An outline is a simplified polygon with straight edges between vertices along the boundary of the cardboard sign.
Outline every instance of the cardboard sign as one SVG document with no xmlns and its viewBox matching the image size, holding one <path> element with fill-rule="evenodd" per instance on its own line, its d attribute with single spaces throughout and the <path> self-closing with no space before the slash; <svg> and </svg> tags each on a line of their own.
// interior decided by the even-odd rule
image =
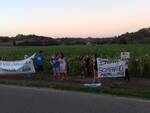
<svg viewBox="0 0 150 113">
<path fill-rule="evenodd" d="M 130 57 L 130 53 L 128 52 L 121 52 L 121 58 L 122 60 L 127 59 L 131 58 Z"/>
</svg>

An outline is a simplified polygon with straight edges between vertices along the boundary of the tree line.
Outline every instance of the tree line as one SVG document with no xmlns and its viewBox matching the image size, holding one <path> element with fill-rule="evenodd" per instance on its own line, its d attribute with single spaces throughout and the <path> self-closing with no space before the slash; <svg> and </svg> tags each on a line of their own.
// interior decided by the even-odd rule
<svg viewBox="0 0 150 113">
<path fill-rule="evenodd" d="M 8 36 L 2 37 L 1 35 L 0 40 L 0 45 L 6 43 L 10 42 L 13 46 L 42 46 L 59 45 L 91 45 L 108 44 L 131 44 L 135 43 L 140 44 L 149 44 L 150 42 L 150 28 L 143 28 L 136 32 L 126 33 L 118 36 L 102 38 L 97 38 L 89 37 L 85 38 L 77 37 L 70 37 L 56 38 L 48 37 L 33 35 L 26 35 L 20 34 L 14 37 L 6 37 Z"/>
</svg>

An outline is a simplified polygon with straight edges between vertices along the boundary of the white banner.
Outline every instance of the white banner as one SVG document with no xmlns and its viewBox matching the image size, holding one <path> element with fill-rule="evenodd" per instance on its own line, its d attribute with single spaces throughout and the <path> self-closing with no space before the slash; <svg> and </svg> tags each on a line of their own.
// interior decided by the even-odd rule
<svg viewBox="0 0 150 113">
<path fill-rule="evenodd" d="M 22 74 L 31 73 L 35 73 L 35 70 L 34 65 L 32 60 L 35 56 L 35 54 L 30 57 L 26 59 L 18 61 L 0 61 L 0 74 Z"/>
<path fill-rule="evenodd" d="M 112 61 L 112 62 L 108 60 L 100 59 L 102 58 L 97 58 L 98 72 L 98 76 L 99 78 L 114 77 L 124 77 L 125 75 L 125 62 L 123 61 Z"/>
</svg>

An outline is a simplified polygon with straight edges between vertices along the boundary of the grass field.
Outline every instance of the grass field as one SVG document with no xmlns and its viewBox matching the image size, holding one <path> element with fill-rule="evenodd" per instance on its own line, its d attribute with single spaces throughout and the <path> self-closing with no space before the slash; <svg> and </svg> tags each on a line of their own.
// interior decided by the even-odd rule
<svg viewBox="0 0 150 113">
<path fill-rule="evenodd" d="M 96 53 L 99 57 L 104 58 L 115 59 L 119 59 L 120 57 L 120 52 L 125 51 L 127 51 L 131 53 L 131 57 L 129 66 L 130 74 L 133 76 L 137 76 L 149 78 L 150 76 L 150 45 L 144 45 L 136 44 L 128 45 L 130 44 L 126 45 L 107 45 L 89 46 L 57 46 L 39 47 L 6 47 L 0 48 L 0 56 L 1 58 L 5 58 L 6 60 L 10 60 L 23 59 L 23 58 L 25 54 L 32 55 L 33 53 L 37 53 L 40 51 L 38 50 L 43 50 L 45 56 L 47 60 L 45 66 L 45 72 L 47 73 L 51 73 L 51 69 L 49 64 L 48 62 L 51 55 L 56 54 L 54 53 L 60 54 L 60 52 L 63 52 L 67 58 L 69 63 L 70 69 L 70 75 L 79 75 L 78 66 L 79 68 L 78 64 L 79 56 L 83 55 L 87 55 L 92 56 Z"/>
</svg>

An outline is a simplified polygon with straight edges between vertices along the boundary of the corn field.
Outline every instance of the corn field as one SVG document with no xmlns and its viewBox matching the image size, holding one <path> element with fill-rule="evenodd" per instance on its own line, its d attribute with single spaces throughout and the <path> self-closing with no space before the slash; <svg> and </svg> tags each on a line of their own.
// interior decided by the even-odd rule
<svg viewBox="0 0 150 113">
<path fill-rule="evenodd" d="M 42 50 L 44 55 L 46 58 L 45 69 L 45 73 L 53 74 L 52 73 L 51 67 L 49 63 L 49 62 L 51 55 L 55 54 L 59 54 L 58 55 L 62 52 L 63 52 L 69 63 L 70 70 L 69 71 L 70 75 L 77 76 L 79 75 L 79 57 L 83 55 L 86 56 L 92 56 L 96 53 L 98 57 L 112 59 L 112 60 L 119 59 L 120 59 L 120 53 L 123 52 L 130 52 L 130 55 L 131 57 L 129 61 L 129 68 L 130 74 L 131 76 L 142 77 L 150 78 L 150 45 L 130 44 L 132 45 L 127 44 L 129 45 L 100 45 L 76 46 L 57 46 L 39 47 L 40 46 L 34 47 L 4 47 L 0 48 L 0 59 L 3 60 L 18 60 L 23 59 L 26 54 L 30 56 L 31 55 L 35 53 L 37 53 L 41 50 Z"/>
</svg>

